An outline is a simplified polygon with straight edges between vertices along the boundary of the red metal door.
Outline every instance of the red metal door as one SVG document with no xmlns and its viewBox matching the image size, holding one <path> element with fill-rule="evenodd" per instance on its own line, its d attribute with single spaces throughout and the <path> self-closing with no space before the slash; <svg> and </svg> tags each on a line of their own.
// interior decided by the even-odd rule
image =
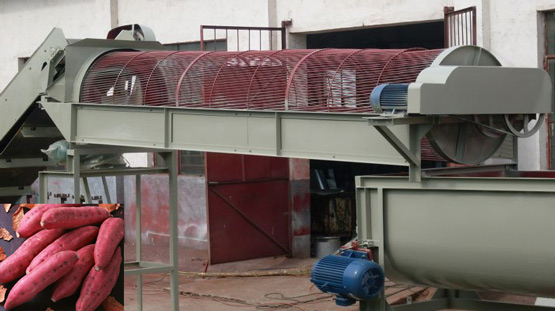
<svg viewBox="0 0 555 311">
<path fill-rule="evenodd" d="M 287 254 L 291 254 L 289 182 L 289 159 L 269 157 L 206 153 L 207 206 L 209 241 L 209 257 L 212 264 Z M 228 48 L 245 49 L 285 49 L 285 31 L 286 23 L 282 23 L 282 27 L 250 27 L 202 25 L 200 30 L 201 50 L 207 49 L 207 44 L 221 40 L 227 44 Z M 242 37 L 248 38 L 248 43 L 240 42 Z M 236 44 L 230 42 L 230 37 L 235 36 Z M 263 41 L 269 46 L 263 48 Z"/>
<path fill-rule="evenodd" d="M 209 240 L 209 255 L 211 264 L 265 257 L 290 254 L 289 169 L 288 159 L 283 158 L 206 153 L 207 205 Z"/>
</svg>

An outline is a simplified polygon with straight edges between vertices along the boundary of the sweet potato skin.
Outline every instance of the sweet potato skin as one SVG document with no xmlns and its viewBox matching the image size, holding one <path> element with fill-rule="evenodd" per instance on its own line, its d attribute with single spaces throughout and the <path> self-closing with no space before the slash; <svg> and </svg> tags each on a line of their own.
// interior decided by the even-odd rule
<svg viewBox="0 0 555 311">
<path fill-rule="evenodd" d="M 124 221 L 120 218 L 107 218 L 102 224 L 99 230 L 97 241 L 95 245 L 94 254 L 95 269 L 98 271 L 107 266 L 116 248 L 124 236 Z"/>
<path fill-rule="evenodd" d="M 4 261 L 0 263 L 0 283 L 8 283 L 24 275 L 25 274 L 25 270 L 29 265 L 35 256 L 54 241 L 60 237 L 66 232 L 62 229 L 54 229 L 52 230 L 44 230 L 40 231 L 29 238 L 11 255 L 7 257 Z"/>
<path fill-rule="evenodd" d="M 34 273 L 25 276 L 18 281 L 11 290 L 4 306 L 7 311 L 30 300 L 36 296 L 40 292 L 70 271 L 78 260 L 77 252 L 73 251 L 62 251 L 53 256 L 35 269 Z"/>
<path fill-rule="evenodd" d="M 121 249 L 119 246 L 114 253 L 108 265 L 103 270 L 97 271 L 93 268 L 91 269 L 84 282 L 81 291 L 80 296 L 76 304 L 76 311 L 93 311 L 106 299 L 117 282 L 120 270 L 121 261 L 122 261 Z"/>
<path fill-rule="evenodd" d="M 63 235 L 41 251 L 32 261 L 26 270 L 27 274 L 31 273 L 36 267 L 58 252 L 66 250 L 76 251 L 81 248 L 90 243 L 95 239 L 98 233 L 98 228 L 94 226 L 86 226 L 69 232 Z"/>
<path fill-rule="evenodd" d="M 21 220 L 19 228 L 16 233 L 20 237 L 27 238 L 31 236 L 37 232 L 43 229 L 40 223 L 43 214 L 47 211 L 54 208 L 75 206 L 78 204 L 39 204 L 25 214 Z"/>
<path fill-rule="evenodd" d="M 77 251 L 79 258 L 78 262 L 74 265 L 70 272 L 57 281 L 54 287 L 51 299 L 54 303 L 55 302 L 72 295 L 76 292 L 87 274 L 94 265 L 94 260 L 93 256 L 95 247 L 93 243 L 82 248 Z"/>
<path fill-rule="evenodd" d="M 69 229 L 81 227 L 89 225 L 99 224 L 101 223 L 110 216 L 109 212 L 98 206 L 85 206 L 77 208 L 66 207 L 62 207 L 46 211 L 42 216 L 40 224 L 46 229 L 53 229 L 57 228 L 64 229 Z"/>
</svg>

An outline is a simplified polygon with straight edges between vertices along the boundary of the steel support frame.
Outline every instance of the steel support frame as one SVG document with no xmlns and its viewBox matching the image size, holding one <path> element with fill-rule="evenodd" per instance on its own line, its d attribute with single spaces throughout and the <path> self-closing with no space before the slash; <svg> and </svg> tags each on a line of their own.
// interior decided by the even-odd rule
<svg viewBox="0 0 555 311">
<path fill-rule="evenodd" d="M 517 163 L 509 163 L 505 164 L 497 164 L 474 166 L 448 167 L 442 168 L 435 168 L 422 170 L 422 177 L 429 177 L 447 175 L 463 175 L 468 174 L 491 173 L 498 173 L 502 176 L 510 176 L 517 171 Z"/>
<path fill-rule="evenodd" d="M 452 291 L 442 290 L 432 300 L 409 304 L 392 306 L 388 306 L 387 310 L 398 311 L 424 311 L 450 309 L 462 310 L 483 311 L 499 310 L 506 311 L 553 311 L 553 308 L 543 306 L 525 305 L 492 301 L 480 300 L 475 293 L 471 292 Z M 466 298 L 464 294 L 468 295 L 473 293 L 474 298 Z"/>
<path fill-rule="evenodd" d="M 333 114 L 285 111 L 253 111 L 202 109 L 198 108 L 115 105 L 101 105 L 78 103 L 56 103 L 43 100 L 41 104 L 55 120 L 67 141 L 84 144 L 95 144 L 171 150 L 187 150 L 196 151 L 328 160 L 404 166 L 408 166 L 407 162 L 374 128 L 370 127 L 364 115 L 358 114 Z M 405 145 L 409 145 L 409 126 L 400 124 L 390 129 Z M 72 121 L 66 122 L 69 117 Z"/>
<path fill-rule="evenodd" d="M 25 186 L 23 187 L 0 187 L 0 196 L 22 196 L 30 194 L 32 191 L 30 186 Z"/>
<path fill-rule="evenodd" d="M 136 261 L 124 263 L 124 275 L 137 275 L 137 310 L 143 311 L 143 288 L 142 275 L 149 273 L 170 273 L 170 283 L 171 311 L 179 311 L 179 289 L 178 272 L 179 268 L 178 245 L 178 164 L 177 151 L 147 150 L 151 152 L 158 152 L 164 158 L 167 168 L 121 168 L 97 170 L 81 170 L 80 161 L 83 154 L 102 154 L 118 152 L 118 148 L 111 146 L 107 147 L 81 146 L 72 145 L 72 149 L 68 150 L 67 171 L 44 171 L 39 173 L 40 201 L 46 203 L 48 178 L 52 176 L 70 178 L 74 179 L 74 202 L 78 204 L 81 193 L 81 179 L 83 183 L 87 203 L 90 203 L 90 194 L 88 190 L 87 177 L 101 177 L 108 202 L 111 202 L 105 176 L 111 176 L 134 175 L 136 179 Z M 148 174 L 159 174 L 167 172 L 169 179 L 169 231 L 170 243 L 169 248 L 170 260 L 169 264 L 154 263 L 142 260 L 141 215 L 142 204 L 141 187 L 141 176 Z M 141 149 L 120 148 L 119 152 L 124 150 L 138 152 L 148 151 Z"/>
<path fill-rule="evenodd" d="M 448 189 L 462 191 L 521 191 L 526 188 L 533 192 L 545 193 L 553 191 L 547 180 L 538 179 L 525 181 L 518 184 L 511 184 L 510 178 L 501 179 L 490 185 L 487 178 L 462 178 L 455 188 L 441 184 L 441 181 L 433 181 L 434 177 L 425 179 L 431 179 L 427 185 L 424 181 L 414 182 L 410 180 L 395 179 L 376 177 L 356 176 L 356 205 L 358 236 L 360 242 L 370 241 L 376 262 L 381 266 L 387 275 L 387 267 L 385 263 L 385 247 L 387 240 L 385 233 L 386 203 L 384 199 L 384 193 L 390 189 Z M 498 310 L 503 311 L 555 311 L 554 307 L 550 307 L 518 304 L 483 300 L 473 291 L 468 291 L 445 289 L 439 289 L 431 300 L 422 302 L 391 306 L 387 302 L 384 288 L 378 298 L 360 302 L 359 311 L 433 311 L 447 309 L 454 309 L 480 311 Z M 376 179 L 368 183 L 364 181 Z"/>
<path fill-rule="evenodd" d="M 428 118 L 424 117 L 416 118 L 406 118 L 402 117 L 394 118 L 372 117 L 367 119 L 370 125 L 374 127 L 385 139 L 406 161 L 409 165 L 409 181 L 414 182 L 420 182 L 422 177 L 421 158 L 421 140 L 429 131 L 433 126 L 434 118 Z M 396 125 L 401 125 L 408 126 L 408 138 L 409 136 L 408 145 L 389 128 Z"/>
<path fill-rule="evenodd" d="M 43 167 L 48 166 L 52 167 L 56 165 L 56 163 L 50 159 L 38 158 L 16 158 L 12 159 L 0 159 L 0 168 L 13 168 L 36 167 Z"/>
</svg>

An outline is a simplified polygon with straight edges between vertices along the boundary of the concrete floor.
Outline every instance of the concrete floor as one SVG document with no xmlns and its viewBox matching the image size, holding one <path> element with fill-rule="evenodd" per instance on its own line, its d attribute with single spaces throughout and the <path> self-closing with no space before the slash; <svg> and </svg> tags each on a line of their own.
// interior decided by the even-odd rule
<svg viewBox="0 0 555 311">
<path fill-rule="evenodd" d="M 208 310 L 212 311 L 237 310 L 266 310 L 282 306 L 280 309 L 313 311 L 320 310 L 336 310 L 353 311 L 358 310 L 357 306 L 346 308 L 336 306 L 330 295 L 324 294 L 312 286 L 308 277 L 282 277 L 233 278 L 219 279 L 194 279 L 180 278 L 180 310 Z M 167 288 L 169 284 L 167 276 L 159 275 L 150 275 L 144 278 L 144 310 L 163 311 L 169 310 L 169 301 L 170 297 Z M 126 278 L 124 308 L 132 310 L 136 309 L 136 278 Z"/>
<path fill-rule="evenodd" d="M 286 310 L 322 311 L 331 310 L 353 311 L 358 310 L 357 304 L 347 308 L 336 306 L 331 295 L 321 293 L 309 280 L 309 275 L 298 276 L 244 277 L 218 278 L 205 278 L 181 275 L 180 280 L 180 310 L 208 310 L 212 311 L 235 310 L 266 310 L 278 308 Z M 246 272 L 255 273 L 278 269 L 293 269 L 298 268 L 304 271 L 314 263 L 317 259 L 291 259 L 282 257 L 266 258 L 210 266 L 206 272 L 230 272 L 242 273 Z M 169 277 L 164 274 L 151 274 L 143 276 L 143 288 L 144 310 L 153 311 L 169 311 Z M 204 270 L 207 257 L 206 251 L 187 249 L 180 249 L 180 267 L 181 271 L 200 272 Z M 124 304 L 127 310 L 135 310 L 137 303 L 136 277 L 125 277 L 125 295 Z M 157 248 L 147 247 L 144 252 L 145 260 L 165 261 L 164 251 L 157 252 Z M 129 253 L 133 251 L 133 247 L 128 247 Z"/>
<path fill-rule="evenodd" d="M 261 310 L 341 311 L 358 311 L 358 304 L 348 307 L 340 307 L 336 306 L 332 295 L 321 293 L 309 280 L 309 275 L 305 274 L 298 276 L 267 276 L 247 277 L 203 278 L 197 275 L 180 275 L 180 310 L 216 311 Z M 266 258 L 209 266 L 206 272 L 244 273 L 257 274 L 284 269 L 295 272 L 307 271 L 317 259 L 292 259 L 281 256 L 280 257 Z M 143 310 L 154 311 L 166 311 L 170 309 L 169 276 L 164 274 L 143 275 Z M 180 271 L 197 273 L 205 270 L 208 257 L 207 250 L 180 248 Z M 130 310 L 136 310 L 137 302 L 136 277 L 125 276 L 124 306 Z M 532 305 L 536 302 L 536 298 L 510 295 L 499 293 L 481 293 L 480 296 L 484 299 Z M 143 246 L 143 260 L 159 262 L 168 262 L 168 254 L 167 247 Z M 417 287 L 409 288 L 393 284 L 389 280 L 386 284 L 386 293 L 389 302 L 399 292 L 417 290 Z M 135 245 L 126 245 L 125 250 L 126 262 L 135 260 Z M 552 301 L 538 301 L 545 306 Z"/>
</svg>

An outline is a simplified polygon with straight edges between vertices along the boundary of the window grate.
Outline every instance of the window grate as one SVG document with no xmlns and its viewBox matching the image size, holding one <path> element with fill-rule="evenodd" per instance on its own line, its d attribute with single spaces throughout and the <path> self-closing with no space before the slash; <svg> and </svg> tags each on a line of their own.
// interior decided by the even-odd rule
<svg viewBox="0 0 555 311">
<path fill-rule="evenodd" d="M 444 37 L 445 47 L 448 47 L 464 45 L 477 45 L 476 26 L 476 7 L 474 6 L 463 9 L 454 11 L 454 7 L 444 7 Z"/>
</svg>

